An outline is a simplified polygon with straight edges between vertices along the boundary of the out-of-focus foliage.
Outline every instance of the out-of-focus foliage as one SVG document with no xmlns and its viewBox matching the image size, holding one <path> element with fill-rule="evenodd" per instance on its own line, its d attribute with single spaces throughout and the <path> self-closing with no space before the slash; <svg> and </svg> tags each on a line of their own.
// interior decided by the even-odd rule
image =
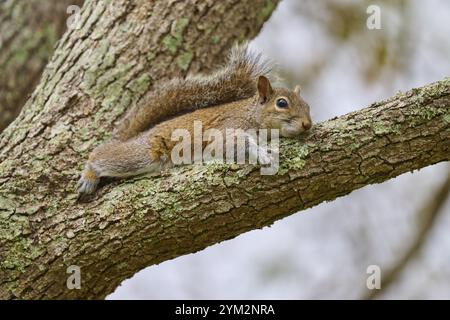
<svg viewBox="0 0 450 320">
<path fill-rule="evenodd" d="M 354 55 L 359 57 L 359 67 L 366 80 L 371 82 L 379 80 L 383 72 L 390 76 L 406 71 L 415 48 L 409 46 L 410 33 L 414 27 L 411 23 L 411 2 L 405 1 L 379 1 L 375 4 L 382 8 L 381 12 L 382 30 L 369 30 L 366 26 L 367 15 L 362 15 L 373 2 L 367 1 L 297 1 L 295 7 L 299 15 L 307 19 L 311 24 L 315 24 L 322 29 L 325 41 L 332 43 L 336 50 L 345 46 L 350 47 Z M 325 57 L 320 57 L 321 65 L 326 65 L 322 62 L 332 60 L 335 50 L 324 53 Z"/>
<path fill-rule="evenodd" d="M 270 228 L 245 234 L 233 240 L 214 246 L 194 255 L 185 256 L 142 271 L 117 290 L 110 298 L 359 298 L 367 296 L 366 279 L 368 265 L 380 265 L 382 273 L 392 268 L 416 239 L 422 224 L 420 208 L 433 196 L 448 174 L 448 164 L 440 164 L 412 174 L 407 174 L 383 184 L 366 187 L 347 196 L 282 220 Z M 302 84 L 303 95 L 311 105 L 313 120 L 319 121 L 360 108 L 404 90 L 450 76 L 450 40 L 450 2 L 437 0 L 427 1 L 342 1 L 284 0 L 252 45 L 277 62 L 286 85 Z M 447 200 L 429 233 L 418 255 L 408 264 L 388 291 L 381 294 L 381 298 L 450 298 L 450 238 L 447 233 L 450 226 L 450 204 Z M 382 27 L 379 31 L 366 28 L 367 7 L 371 4 L 380 5 Z"/>
</svg>

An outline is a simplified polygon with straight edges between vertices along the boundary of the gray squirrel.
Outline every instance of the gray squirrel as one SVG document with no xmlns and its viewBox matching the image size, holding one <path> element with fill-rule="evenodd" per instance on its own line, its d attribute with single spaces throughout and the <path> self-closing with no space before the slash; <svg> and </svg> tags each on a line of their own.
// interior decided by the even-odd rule
<svg viewBox="0 0 450 320">
<path fill-rule="evenodd" d="M 232 48 L 226 65 L 211 75 L 200 75 L 184 78 L 179 78 L 164 82 L 144 96 L 126 115 L 118 127 L 113 139 L 96 147 L 90 155 L 78 184 L 78 192 L 80 196 L 94 192 L 101 177 L 127 177 L 147 173 L 157 172 L 171 165 L 170 157 L 172 149 L 177 142 L 171 139 L 173 130 L 183 128 L 192 132 L 194 121 L 201 121 L 203 130 L 214 128 L 224 132 L 226 128 L 243 129 L 278 129 L 281 137 L 294 137 L 310 129 L 312 125 L 309 106 L 300 96 L 300 87 L 296 86 L 294 90 L 283 88 L 272 88 L 269 78 L 273 66 L 259 54 L 253 53 L 246 44 Z"/>
</svg>

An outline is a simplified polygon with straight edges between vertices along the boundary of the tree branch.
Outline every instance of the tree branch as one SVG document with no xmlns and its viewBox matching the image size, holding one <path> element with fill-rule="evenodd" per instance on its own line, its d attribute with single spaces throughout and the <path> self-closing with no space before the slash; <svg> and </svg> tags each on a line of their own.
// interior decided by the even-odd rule
<svg viewBox="0 0 450 320">
<path fill-rule="evenodd" d="M 261 176 L 257 167 L 217 165 L 178 167 L 156 178 L 142 177 L 109 183 L 88 203 L 75 203 L 75 184 L 88 152 L 110 133 L 115 121 L 131 103 L 151 87 L 151 80 L 212 67 L 214 62 L 220 62 L 233 39 L 254 36 L 273 8 L 265 1 L 227 3 L 222 1 L 145 2 L 118 1 L 110 9 L 100 1 L 88 1 L 83 10 L 84 30 L 70 32 L 63 37 L 38 87 L 17 121 L 0 135 L 0 298 L 101 298 L 111 292 L 124 280 L 143 268 L 198 250 L 248 231 L 268 225 L 290 214 L 349 193 L 368 184 L 381 182 L 406 172 L 449 159 L 450 111 L 450 80 L 446 79 L 372 105 L 368 108 L 315 125 L 311 133 L 302 139 L 282 139 L 279 172 L 273 176 Z M 80 291 L 66 288 L 66 267 L 74 264 L 81 268 L 82 283 Z"/>
<path fill-rule="evenodd" d="M 0 83 L 0 132 L 16 117 L 36 85 L 43 70 L 53 50 L 55 43 L 60 37 L 66 28 L 66 21 L 68 17 L 66 10 L 69 5 L 76 5 L 81 6 L 83 0 L 60 0 L 56 1 L 30 0 L 26 1 L 16 0 L 0 2 L 0 26 L 1 30 L 0 37 L 0 68 L 1 72 Z"/>
<path fill-rule="evenodd" d="M 154 79 L 164 79 L 193 72 L 213 70 L 224 61 L 225 54 L 235 41 L 254 37 L 277 5 L 277 0 L 238 1 L 234 0 L 193 0 L 177 1 L 117 0 L 111 1 L 93 0 L 85 3 L 81 13 L 81 30 L 71 29 L 63 35 L 35 91 L 14 123 L 5 129 L 0 136 L 0 298 L 65 298 L 76 297 L 93 298 L 104 297 L 137 268 L 138 256 L 123 264 L 123 251 L 129 258 L 142 243 L 135 244 L 129 252 L 125 233 L 118 238 L 106 240 L 110 244 L 101 250 L 104 241 L 111 236 L 108 231 L 102 240 L 95 235 L 111 229 L 105 220 L 100 227 L 95 203 L 101 207 L 105 199 L 86 205 L 74 205 L 76 180 L 90 150 L 110 135 L 117 119 L 153 85 Z M 80 265 L 82 272 L 82 290 L 68 290 L 66 286 L 66 267 L 72 264 Z M 84 247 L 78 236 L 78 228 L 89 231 L 90 245 Z M 101 252 L 101 261 L 96 271 L 94 256 Z M 137 219 L 144 212 L 136 212 L 136 216 L 129 221 L 140 223 Z M 107 210 L 112 214 L 122 212 L 111 207 Z M 109 274 L 115 268 L 120 268 L 119 273 Z M 117 250 L 117 259 L 110 255 Z M 119 228 L 120 220 L 112 224 Z"/>
</svg>

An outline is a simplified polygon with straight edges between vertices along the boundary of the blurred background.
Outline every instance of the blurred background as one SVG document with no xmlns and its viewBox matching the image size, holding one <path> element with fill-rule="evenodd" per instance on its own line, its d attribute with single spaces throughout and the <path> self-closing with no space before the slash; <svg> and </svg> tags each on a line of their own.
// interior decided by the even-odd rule
<svg viewBox="0 0 450 320">
<path fill-rule="evenodd" d="M 331 298 L 352 299 L 377 298 L 400 299 L 450 299 L 450 203 L 448 199 L 450 174 L 448 163 L 442 163 L 411 173 L 406 174 L 382 184 L 366 187 L 330 203 L 326 203 L 276 222 L 272 227 L 250 232 L 197 253 L 181 257 L 144 270 L 126 280 L 108 299 L 327 299 Z M 375 101 L 392 96 L 396 93 L 450 76 L 450 2 L 442 0 L 422 1 L 339 1 L 283 0 L 251 45 L 278 63 L 279 71 L 286 85 L 302 84 L 304 98 L 311 104 L 313 120 L 317 122 L 364 107 Z M 367 290 L 367 267 L 376 264 L 381 268 L 381 290 Z M 365 23 L 370 14 L 365 12 L 370 4 L 379 6 L 381 14 L 381 30 L 369 30 Z"/>
<path fill-rule="evenodd" d="M 385 182 L 360 189 L 343 198 L 306 210 L 277 222 L 271 227 L 246 233 L 234 239 L 215 245 L 195 254 L 186 255 L 143 270 L 124 282 L 108 299 L 409 299 L 450 299 L 450 163 L 441 163 Z M 362 108 L 394 94 L 450 76 L 450 1 L 442 0 L 367 1 L 363 0 L 282 0 L 258 37 L 250 43 L 252 47 L 277 63 L 283 86 L 301 84 L 303 97 L 311 104 L 312 119 L 318 122 Z M 15 1 L 0 1 L 0 71 L 0 131 L 16 116 L 19 110 L 8 106 L 22 105 L 28 98 L 28 91 L 39 81 L 41 72 L 56 41 L 65 30 L 65 20 L 57 21 L 54 16 L 67 17 L 69 5 L 81 5 L 83 0 L 65 0 L 43 1 L 39 0 Z M 367 290 L 368 266 L 377 265 L 381 270 L 381 290 Z M 368 30 L 366 22 L 373 12 L 366 13 L 370 5 L 379 6 L 381 17 L 381 29 Z"/>
</svg>

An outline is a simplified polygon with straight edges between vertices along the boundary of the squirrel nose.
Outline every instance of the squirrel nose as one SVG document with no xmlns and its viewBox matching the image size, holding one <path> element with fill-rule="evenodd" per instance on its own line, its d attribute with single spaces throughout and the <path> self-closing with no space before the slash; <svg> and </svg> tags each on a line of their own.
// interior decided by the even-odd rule
<svg viewBox="0 0 450 320">
<path fill-rule="evenodd" d="M 302 126 L 304 129 L 306 131 L 310 129 L 312 125 L 311 126 L 311 122 L 308 121 L 304 122 L 306 121 L 302 121 Z"/>
</svg>

